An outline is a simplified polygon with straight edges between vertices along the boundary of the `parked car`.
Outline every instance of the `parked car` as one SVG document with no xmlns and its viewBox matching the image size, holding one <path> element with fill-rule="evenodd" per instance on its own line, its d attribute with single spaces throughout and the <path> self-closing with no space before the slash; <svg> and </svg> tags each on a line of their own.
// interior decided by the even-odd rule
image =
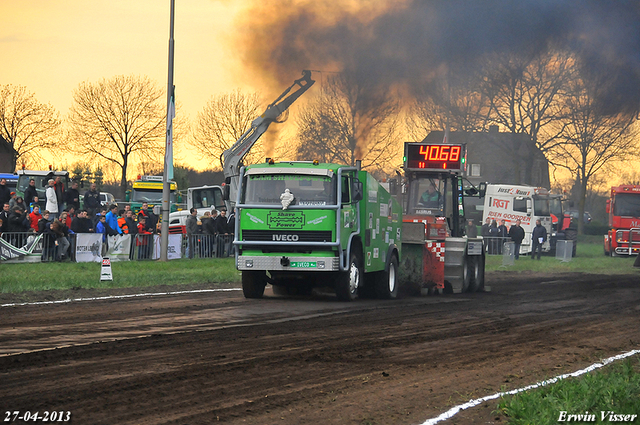
<svg viewBox="0 0 640 425">
<path fill-rule="evenodd" d="M 579 211 L 577 210 L 569 210 L 565 212 L 570 215 L 572 219 L 577 220 L 579 216 Z M 583 219 L 585 224 L 587 224 L 591 222 L 592 218 L 589 212 L 585 211 L 584 214 Z"/>
<path fill-rule="evenodd" d="M 100 192 L 100 205 L 103 206 L 115 205 L 117 206 L 118 204 L 115 199 L 115 198 L 111 193 L 105 192 Z"/>
</svg>

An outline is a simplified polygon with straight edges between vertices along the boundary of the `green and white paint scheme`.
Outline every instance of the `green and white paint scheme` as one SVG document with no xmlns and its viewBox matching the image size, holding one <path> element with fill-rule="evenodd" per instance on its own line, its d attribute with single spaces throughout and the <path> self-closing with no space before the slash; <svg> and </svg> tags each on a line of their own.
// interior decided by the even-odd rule
<svg viewBox="0 0 640 425">
<path fill-rule="evenodd" d="M 236 205 L 235 241 L 237 269 L 243 272 L 243 291 L 248 298 L 260 298 L 267 283 L 273 284 L 275 292 L 299 293 L 310 292 L 314 286 L 333 286 L 339 298 L 352 301 L 359 295 L 374 295 L 384 298 L 396 298 L 398 289 L 396 279 L 401 250 L 402 208 L 368 172 L 353 167 L 328 163 L 306 162 L 284 162 L 259 164 L 243 167 L 240 172 L 240 184 Z"/>
</svg>

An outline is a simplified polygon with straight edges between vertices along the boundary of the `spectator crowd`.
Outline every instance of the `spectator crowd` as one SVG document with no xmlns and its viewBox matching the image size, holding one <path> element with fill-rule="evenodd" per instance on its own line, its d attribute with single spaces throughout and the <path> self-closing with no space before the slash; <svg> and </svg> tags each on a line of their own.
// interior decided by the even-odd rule
<svg viewBox="0 0 640 425">
<path fill-rule="evenodd" d="M 0 215 L 0 236 L 16 247 L 23 247 L 31 235 L 43 235 L 43 260 L 63 261 L 73 256 L 72 235 L 80 233 L 98 233 L 103 235 L 102 256 L 106 253 L 107 236 L 131 234 L 132 246 L 136 247 L 138 259 L 150 258 L 153 235 L 160 232 L 159 218 L 145 201 L 139 211 L 134 212 L 128 204 L 120 211 L 117 205 L 103 206 L 100 202 L 100 194 L 94 182 L 84 195 L 84 206 L 80 209 L 80 195 L 77 182 L 72 182 L 69 188 L 65 189 L 59 177 L 55 180 L 50 179 L 45 192 L 46 204 L 44 211 L 40 210 L 34 179 L 30 181 L 23 198 L 8 190 L 4 179 L 0 180 L 0 204 L 2 208 Z M 224 235 L 226 243 L 220 247 L 228 254 L 231 249 L 230 239 L 234 229 L 233 217 L 227 218 L 222 210 L 219 215 L 215 209 L 204 214 L 198 222 L 196 210 L 192 209 L 186 223 L 186 234 L 189 248 L 188 257 L 193 258 L 194 254 L 210 256 L 218 250 L 213 240 L 219 235 Z M 206 240 L 208 234 L 212 239 L 205 244 L 199 242 L 203 235 Z"/>
</svg>

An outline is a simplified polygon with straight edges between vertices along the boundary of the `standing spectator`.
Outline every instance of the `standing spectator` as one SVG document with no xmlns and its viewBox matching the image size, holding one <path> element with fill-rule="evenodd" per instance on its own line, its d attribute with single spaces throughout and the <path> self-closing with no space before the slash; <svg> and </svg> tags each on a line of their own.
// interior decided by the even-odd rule
<svg viewBox="0 0 640 425">
<path fill-rule="evenodd" d="M 217 249 L 217 256 L 221 257 L 228 256 L 228 246 L 229 234 L 226 214 L 226 210 L 222 209 L 216 221 L 216 225 L 217 239 L 218 241 L 216 249 Z"/>
<path fill-rule="evenodd" d="M 35 186 L 35 181 L 34 179 L 30 179 L 28 187 L 25 189 L 24 194 L 24 200 L 27 207 L 31 208 L 31 205 L 34 201 L 37 202 L 37 196 L 38 198 L 37 190 Z"/>
<path fill-rule="evenodd" d="M 21 233 L 27 232 L 29 228 L 24 225 L 26 222 L 27 217 L 25 212 L 18 206 L 14 206 L 10 214 L 8 219 L 9 221 L 8 232 Z"/>
<path fill-rule="evenodd" d="M 484 224 L 481 227 L 481 236 L 486 237 L 490 236 L 489 235 L 489 231 L 491 226 L 491 219 L 488 217 L 487 217 Z"/>
<path fill-rule="evenodd" d="M 31 213 L 36 205 L 40 206 L 39 201 L 39 200 L 38 196 L 35 196 L 30 204 L 28 204 L 29 208 L 29 210 Z"/>
<path fill-rule="evenodd" d="M 75 233 L 89 233 L 93 232 L 93 225 L 91 221 L 87 216 L 87 210 L 80 210 L 77 215 L 73 220 L 71 224 L 71 230 Z"/>
<path fill-rule="evenodd" d="M 38 225 L 39 221 L 43 218 L 42 214 L 40 213 L 40 209 L 38 205 L 35 205 L 32 212 L 29 215 L 29 216 L 31 227 L 36 232 L 38 232 Z"/>
<path fill-rule="evenodd" d="M 117 206 L 115 205 L 111 205 L 109 209 L 109 211 L 106 215 L 106 223 L 109 227 L 110 228 L 122 236 L 123 232 L 118 223 Z"/>
<path fill-rule="evenodd" d="M 504 219 L 503 218 L 500 222 L 500 226 L 498 226 L 498 237 L 500 238 L 498 241 L 498 254 L 502 254 L 503 250 L 504 243 L 507 241 L 508 235 L 508 230 L 505 223 L 506 223 Z"/>
<path fill-rule="evenodd" d="M 125 214 L 125 210 L 120 210 L 119 213 L 119 217 L 117 221 L 118 224 L 124 235 L 125 234 L 129 234 L 129 229 L 126 220 Z"/>
<path fill-rule="evenodd" d="M 499 236 L 497 222 L 493 219 L 489 228 L 489 237 L 490 241 L 489 254 L 498 254 L 499 240 Z"/>
<path fill-rule="evenodd" d="M 202 226 L 203 241 L 203 245 L 201 248 L 201 257 L 211 257 L 213 250 L 215 239 L 215 223 L 209 211 L 206 211 L 202 217 L 200 218 Z"/>
<path fill-rule="evenodd" d="M 95 183 L 91 183 L 90 188 L 84 195 L 84 207 L 87 211 L 88 215 L 88 218 L 93 219 L 96 214 L 99 210 L 100 206 L 100 195 L 98 191 Z"/>
<path fill-rule="evenodd" d="M 140 210 L 138 214 L 138 223 L 143 216 L 145 218 L 145 222 L 146 230 L 154 234 L 156 230 L 157 217 L 149 207 L 147 202 L 143 202 Z"/>
<path fill-rule="evenodd" d="M 474 223 L 473 219 L 469 219 L 467 223 L 466 233 L 469 238 L 476 238 L 478 235 L 477 228 L 474 224 Z"/>
<path fill-rule="evenodd" d="M 137 223 L 136 223 L 133 215 L 133 211 L 129 209 L 130 210 L 125 210 L 125 221 L 128 228 L 130 234 L 134 235 L 137 234 Z"/>
<path fill-rule="evenodd" d="M 41 234 L 43 239 L 43 244 L 42 261 L 48 261 L 54 254 L 55 240 L 55 236 L 51 232 L 50 214 L 48 210 L 44 210 L 42 214 L 42 219 L 39 220 L 38 225 L 38 234 Z"/>
<path fill-rule="evenodd" d="M 11 192 L 9 188 L 6 184 L 6 180 L 7 179 L 4 178 L 0 179 L 0 205 L 4 205 L 5 201 L 7 204 L 11 198 L 10 194 Z"/>
<path fill-rule="evenodd" d="M 67 216 L 65 224 L 66 224 L 68 228 L 71 228 L 71 224 L 72 222 L 76 217 L 76 210 L 74 206 L 69 206 L 68 208 L 63 211 L 67 212 Z"/>
<path fill-rule="evenodd" d="M 61 212 L 64 208 L 64 200 L 65 190 L 64 185 L 62 181 L 61 176 L 56 176 L 54 183 L 54 187 L 57 199 L 58 206 L 59 208 L 59 212 Z"/>
<path fill-rule="evenodd" d="M 103 235 L 102 237 L 102 241 L 101 254 L 103 258 L 106 253 L 106 238 L 108 225 L 106 223 L 106 215 L 100 215 L 97 223 L 95 227 L 95 233 L 99 233 Z"/>
<path fill-rule="evenodd" d="M 139 216 L 138 223 L 138 232 L 136 238 L 136 244 L 138 247 L 138 259 L 144 259 L 149 258 L 150 253 L 149 249 L 153 240 L 152 232 L 149 231 L 146 224 L 146 217 L 142 216 Z"/>
<path fill-rule="evenodd" d="M 22 197 L 17 197 L 14 206 L 20 207 L 23 212 L 27 212 L 27 214 L 30 212 L 28 207 L 25 203 Z"/>
<path fill-rule="evenodd" d="M 8 221 L 10 213 L 10 207 L 8 201 L 3 204 L 3 208 L 1 212 L 0 213 L 0 220 L 1 218 L 3 223 L 1 228 L 0 229 L 2 232 L 6 232 L 8 228 Z"/>
<path fill-rule="evenodd" d="M 511 239 L 515 244 L 515 260 L 519 259 L 519 253 L 522 242 L 525 236 L 525 230 L 520 226 L 521 222 L 518 218 L 513 226 L 511 226 L 509 230 L 509 235 Z"/>
<path fill-rule="evenodd" d="M 66 213 L 63 212 L 58 220 L 53 220 L 50 227 L 51 231 L 55 238 L 55 244 L 57 248 L 56 261 L 63 261 L 68 258 L 68 252 L 70 245 L 68 238 L 68 229 L 64 222 L 66 219 Z"/>
<path fill-rule="evenodd" d="M 55 183 L 53 179 L 48 179 L 48 186 L 45 193 L 46 195 L 46 204 L 45 209 L 49 211 L 52 220 L 57 219 L 59 211 L 59 206 L 54 185 Z"/>
<path fill-rule="evenodd" d="M 195 240 L 198 230 L 197 217 L 196 219 L 197 211 L 195 208 L 190 208 L 190 214 L 186 220 L 186 227 L 188 247 L 188 258 L 191 259 L 194 257 L 195 244 Z"/>
<path fill-rule="evenodd" d="M 80 195 L 78 189 L 78 182 L 73 181 L 70 188 L 65 192 L 64 199 L 65 204 L 66 208 L 70 211 L 72 206 L 76 210 L 80 210 Z"/>
<path fill-rule="evenodd" d="M 547 240 L 547 233 L 546 229 L 541 224 L 541 220 L 537 218 L 536 225 L 532 232 L 532 246 L 531 259 L 534 259 L 537 251 L 538 260 L 542 259 L 541 258 L 542 248 L 543 243 Z"/>
<path fill-rule="evenodd" d="M 9 203 L 11 211 L 13 211 L 13 207 L 14 207 L 17 201 L 17 196 L 16 192 L 10 192 L 10 198 Z"/>
</svg>

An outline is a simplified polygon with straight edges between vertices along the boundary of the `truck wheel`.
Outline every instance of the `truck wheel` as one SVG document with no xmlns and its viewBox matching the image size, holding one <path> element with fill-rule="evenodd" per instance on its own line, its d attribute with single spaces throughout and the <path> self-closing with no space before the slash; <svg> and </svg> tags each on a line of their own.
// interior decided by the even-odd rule
<svg viewBox="0 0 640 425">
<path fill-rule="evenodd" d="M 468 291 L 472 293 L 478 291 L 482 291 L 484 288 L 484 286 L 485 256 L 476 256 L 470 257 L 470 283 Z"/>
<path fill-rule="evenodd" d="M 335 289 L 337 297 L 341 300 L 346 301 L 352 301 L 356 299 L 358 295 L 358 290 L 362 283 L 363 274 L 362 263 L 358 255 L 352 252 L 350 256 L 349 266 L 347 271 L 341 272 L 338 275 Z"/>
<path fill-rule="evenodd" d="M 375 288 L 377 297 L 383 299 L 393 299 L 397 298 L 398 292 L 398 282 L 397 277 L 398 265 L 398 261 L 396 257 L 392 256 L 386 270 L 377 273 L 375 284 Z"/>
<path fill-rule="evenodd" d="M 265 271 L 242 271 L 242 283 L 243 293 L 246 298 L 262 298 L 266 285 L 267 281 L 267 277 Z"/>
</svg>

